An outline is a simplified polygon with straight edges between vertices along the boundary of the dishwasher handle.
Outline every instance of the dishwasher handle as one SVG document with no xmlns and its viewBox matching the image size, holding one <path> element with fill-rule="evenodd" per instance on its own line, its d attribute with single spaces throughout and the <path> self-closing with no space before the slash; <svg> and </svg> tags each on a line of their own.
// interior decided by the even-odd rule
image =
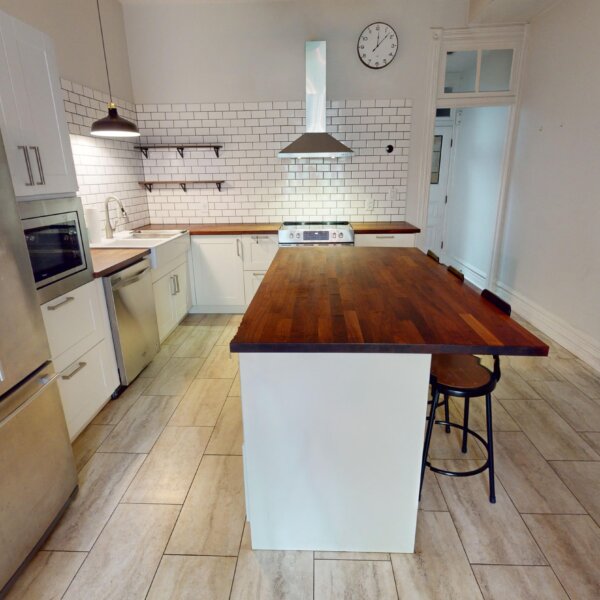
<svg viewBox="0 0 600 600">
<path fill-rule="evenodd" d="M 151 267 L 147 267 L 127 278 L 114 281 L 111 286 L 113 291 L 119 290 L 132 284 L 140 280 L 145 274 L 151 270 Z"/>
</svg>

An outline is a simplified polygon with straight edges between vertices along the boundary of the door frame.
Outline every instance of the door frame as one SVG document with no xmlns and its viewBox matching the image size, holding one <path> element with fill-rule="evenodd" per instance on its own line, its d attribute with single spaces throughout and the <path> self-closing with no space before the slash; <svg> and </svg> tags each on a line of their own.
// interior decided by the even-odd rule
<svg viewBox="0 0 600 600">
<path fill-rule="evenodd" d="M 507 105 L 511 107 L 503 159 L 500 190 L 491 262 L 485 287 L 492 288 L 496 286 L 499 263 L 502 247 L 505 220 L 506 202 L 516 138 L 516 130 L 521 104 L 519 92 L 523 74 L 523 64 L 527 43 L 528 25 L 511 25 L 452 29 L 431 28 L 424 124 L 418 164 L 417 225 L 422 231 L 416 238 L 416 246 L 426 252 L 425 244 L 426 238 L 425 234 L 428 216 L 429 190 L 436 108 L 463 108 Z M 444 74 L 442 67 L 445 63 L 446 52 L 450 49 L 477 49 L 485 46 L 496 47 L 513 47 L 516 51 L 514 56 L 511 93 L 491 94 L 462 94 L 457 98 L 439 92 L 443 87 Z"/>
</svg>

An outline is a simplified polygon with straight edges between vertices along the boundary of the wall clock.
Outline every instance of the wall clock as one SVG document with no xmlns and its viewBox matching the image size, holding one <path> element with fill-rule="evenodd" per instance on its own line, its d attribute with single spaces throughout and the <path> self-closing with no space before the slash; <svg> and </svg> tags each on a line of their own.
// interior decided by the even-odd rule
<svg viewBox="0 0 600 600">
<path fill-rule="evenodd" d="M 365 66 L 374 69 L 380 69 L 390 64 L 396 55 L 398 47 L 398 41 L 397 34 L 391 26 L 385 23 L 380 22 L 376 22 L 367 26 L 362 32 L 359 37 L 357 46 L 358 56 Z"/>
</svg>

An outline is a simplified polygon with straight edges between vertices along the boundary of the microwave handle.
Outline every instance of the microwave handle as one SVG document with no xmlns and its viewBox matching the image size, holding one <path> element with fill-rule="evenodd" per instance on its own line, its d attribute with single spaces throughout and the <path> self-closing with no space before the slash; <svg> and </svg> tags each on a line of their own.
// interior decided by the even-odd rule
<svg viewBox="0 0 600 600">
<path fill-rule="evenodd" d="M 28 147 L 21 145 L 17 148 L 23 151 L 25 161 L 29 179 L 29 182 L 25 183 L 26 186 L 31 186 L 35 185 L 34 177 L 32 170 Z"/>
</svg>

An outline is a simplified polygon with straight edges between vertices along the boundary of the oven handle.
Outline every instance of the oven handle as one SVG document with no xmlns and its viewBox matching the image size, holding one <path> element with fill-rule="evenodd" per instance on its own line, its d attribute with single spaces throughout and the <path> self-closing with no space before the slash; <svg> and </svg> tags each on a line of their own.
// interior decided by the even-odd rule
<svg viewBox="0 0 600 600">
<path fill-rule="evenodd" d="M 118 290 L 128 286 L 140 280 L 145 273 L 151 270 L 151 267 L 148 267 L 136 273 L 132 276 L 124 280 L 119 280 L 121 281 L 115 282 L 112 286 L 112 290 Z"/>
<path fill-rule="evenodd" d="M 67 296 L 65 299 L 56 304 L 47 306 L 47 310 L 52 311 L 56 310 L 74 300 L 75 298 L 71 296 Z"/>
</svg>

